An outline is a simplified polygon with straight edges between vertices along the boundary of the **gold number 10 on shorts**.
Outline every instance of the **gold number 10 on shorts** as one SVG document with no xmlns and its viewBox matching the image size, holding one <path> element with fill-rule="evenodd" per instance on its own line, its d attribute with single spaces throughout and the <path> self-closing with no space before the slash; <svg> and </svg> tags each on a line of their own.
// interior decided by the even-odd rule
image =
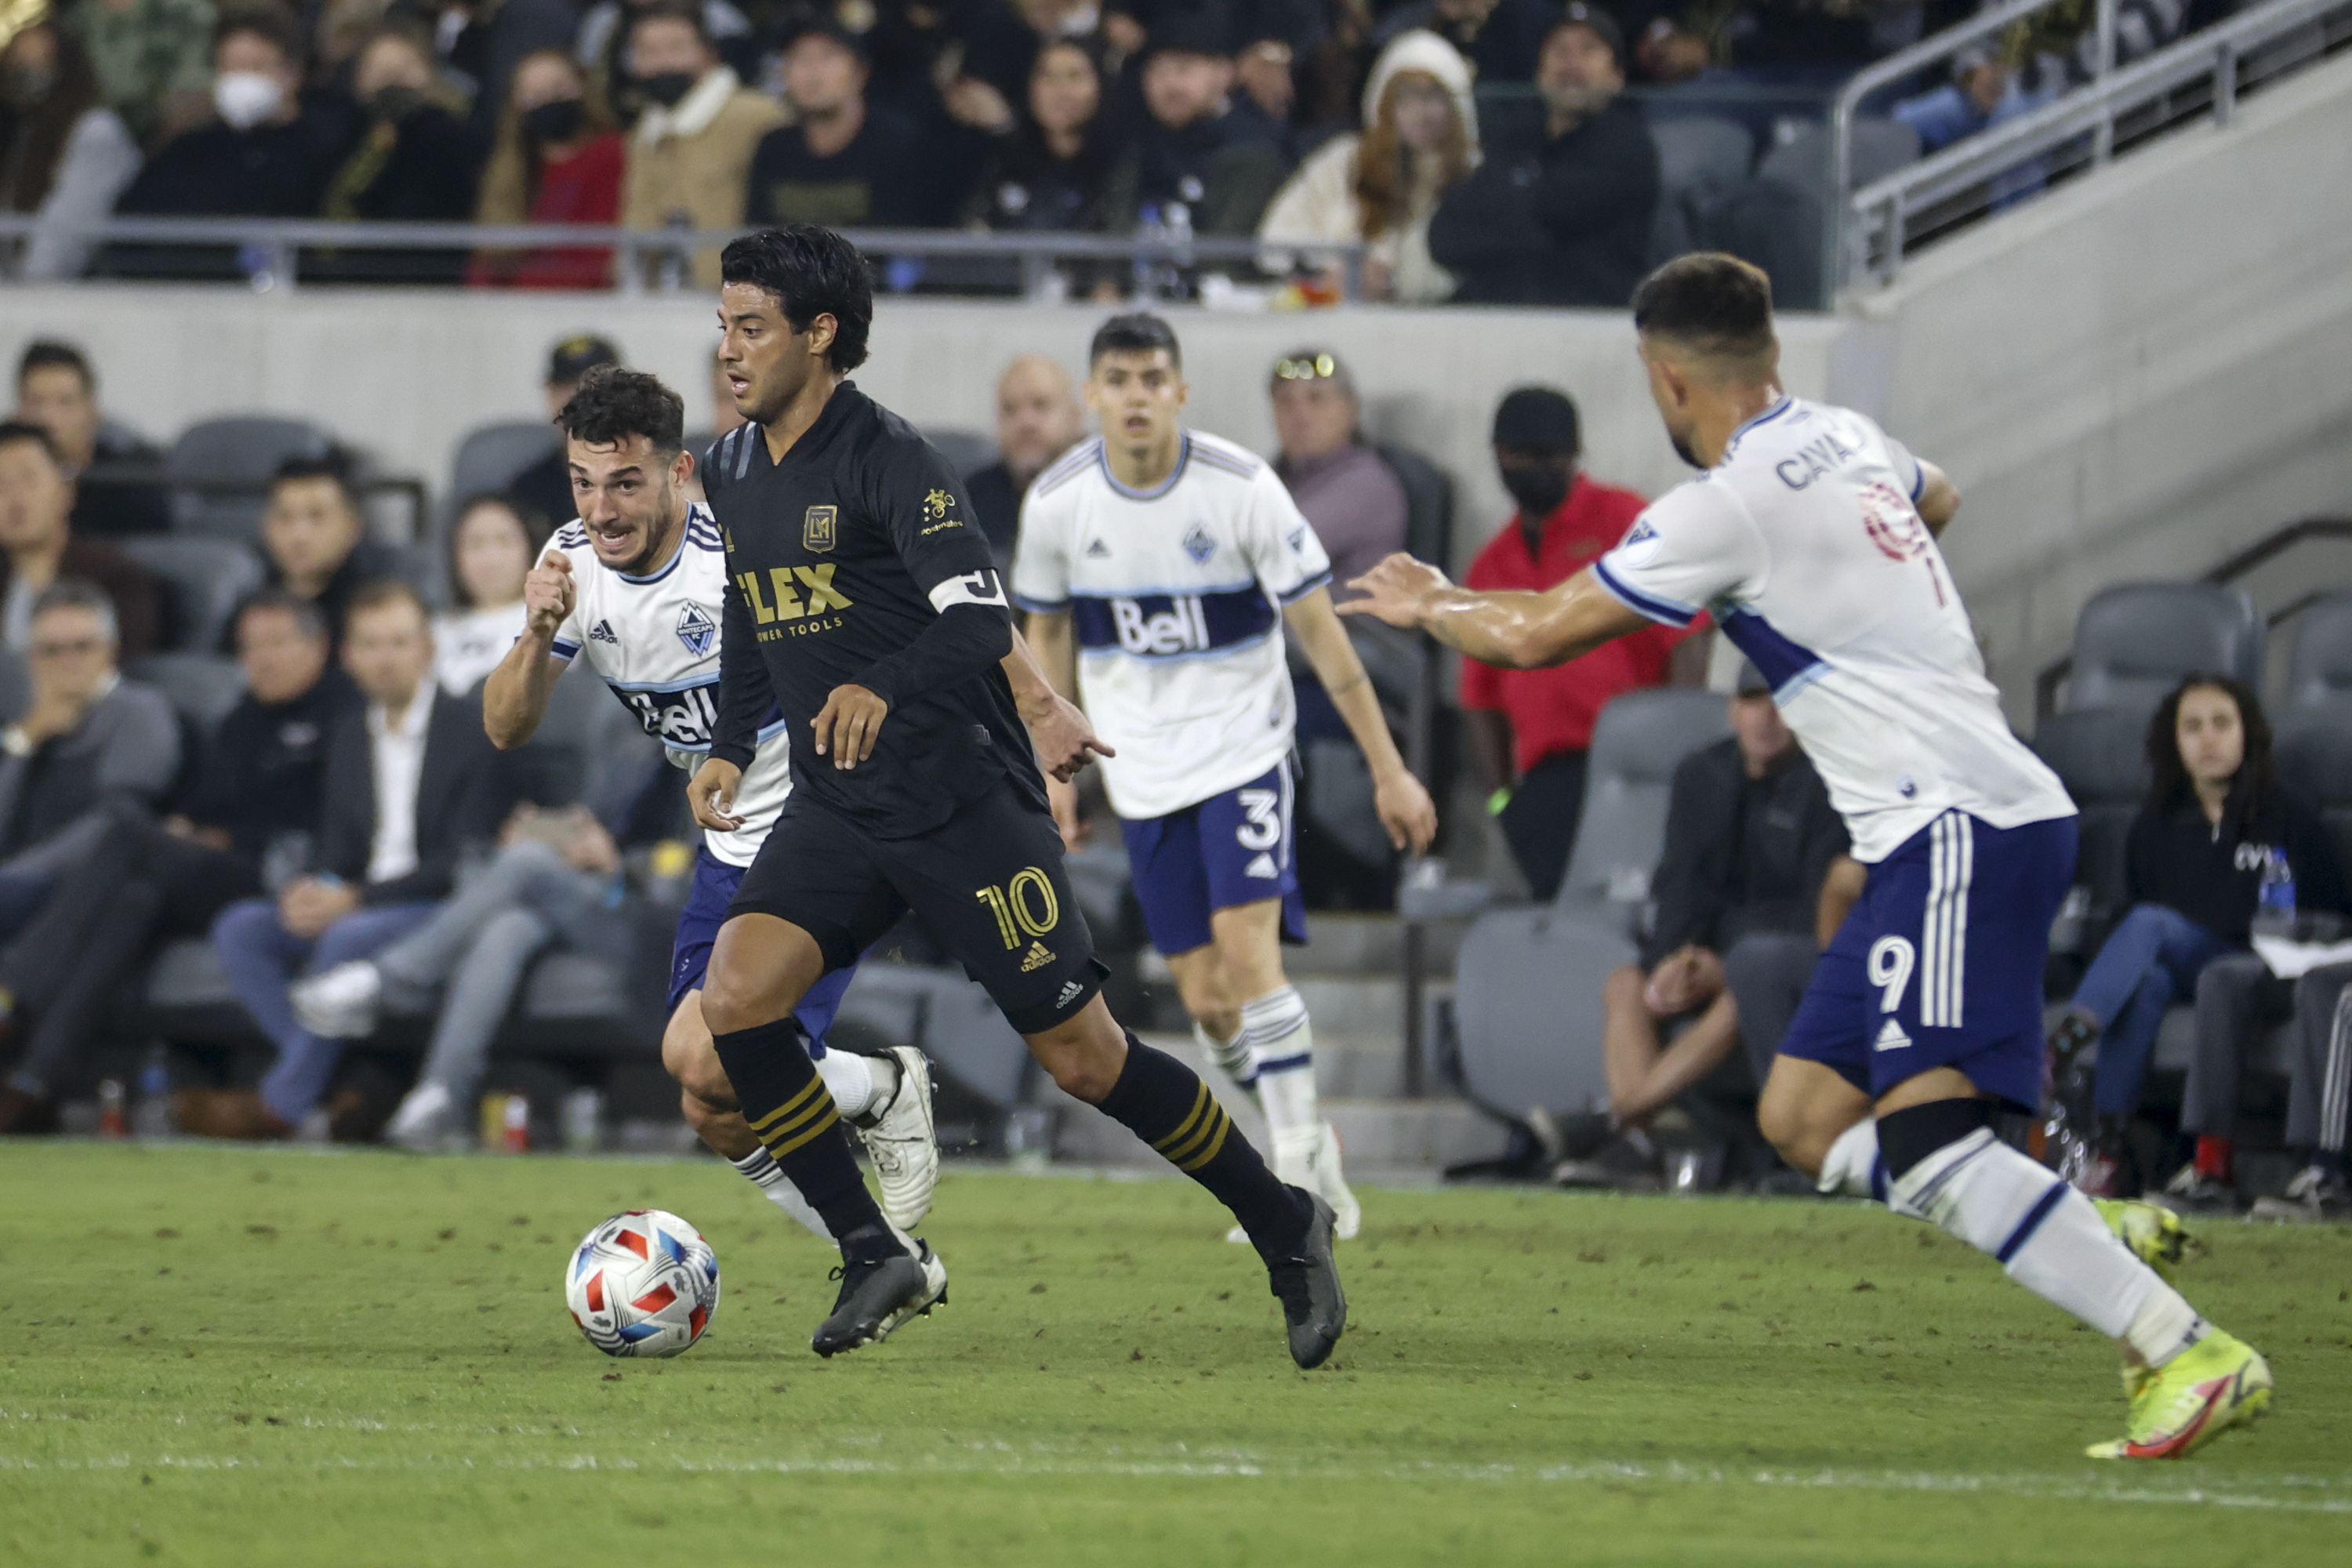
<svg viewBox="0 0 2352 1568">
<path fill-rule="evenodd" d="M 1024 937 L 1040 937 L 1053 931 L 1058 923 L 1058 904 L 1049 878 L 1040 868 L 1030 867 L 1015 874 L 1005 887 L 983 887 L 973 895 L 987 904 L 994 917 L 1003 943 L 1008 950 L 1018 948 Z"/>
</svg>

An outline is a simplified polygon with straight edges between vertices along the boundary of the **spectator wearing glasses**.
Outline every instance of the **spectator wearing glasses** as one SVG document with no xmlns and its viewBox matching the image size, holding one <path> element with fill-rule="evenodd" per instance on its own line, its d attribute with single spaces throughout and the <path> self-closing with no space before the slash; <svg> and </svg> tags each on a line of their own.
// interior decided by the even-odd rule
<svg viewBox="0 0 2352 1568">
<path fill-rule="evenodd" d="M 810 13 L 787 30 L 782 55 L 783 81 L 797 122 L 768 132 L 750 162 L 744 218 L 754 226 L 806 222 L 832 228 L 921 226 L 935 221 L 935 155 L 914 127 L 866 99 L 870 68 L 865 42 L 829 16 Z"/>
<path fill-rule="evenodd" d="M 1427 304 L 1451 296 L 1455 280 L 1429 256 L 1428 227 L 1442 195 L 1467 175 L 1479 160 L 1478 136 L 1468 68 L 1450 45 L 1427 31 L 1402 33 L 1381 52 L 1363 93 L 1363 134 L 1336 136 L 1310 156 L 1273 201 L 1259 228 L 1260 238 L 1271 242 L 1361 242 L 1369 247 L 1363 265 L 1363 294 L 1369 299 Z M 1337 291 L 1339 269 L 1337 262 L 1306 258 L 1320 272 L 1325 289 Z M 1290 257 L 1270 253 L 1266 265 L 1275 271 L 1289 270 Z"/>
<path fill-rule="evenodd" d="M 70 1079 L 100 1019 L 153 941 L 202 935 L 223 908 L 283 878 L 306 857 L 321 805 L 324 735 L 357 693 L 331 661 L 328 631 L 315 605 L 278 590 L 264 590 L 247 602 L 236 618 L 236 653 L 247 689 L 219 726 L 181 812 L 158 819 L 136 804 L 110 811 L 104 837 L 26 929 L 0 955 L 0 1011 L 23 1046 L 0 1089 L 0 1133 L 56 1131 L 56 1089 Z"/>
<path fill-rule="evenodd" d="M 16 421 L 47 429 L 54 450 L 75 484 L 70 527 L 79 536 L 167 532 L 172 523 L 168 495 L 162 485 L 138 479 L 93 476 L 92 465 L 158 464 L 161 456 L 129 429 L 104 419 L 97 400 L 97 377 L 86 356 L 73 345 L 54 340 L 37 340 L 27 345 L 19 360 Z"/>
<path fill-rule="evenodd" d="M 1543 304 L 1623 309 L 1646 268 L 1660 179 L 1657 151 L 1639 110 L 1620 97 L 1625 82 L 1622 37 L 1610 14 L 1575 0 L 1546 33 L 1535 79 L 1547 110 L 1543 141 L 1535 151 L 1507 155 L 1492 148 L 1480 170 L 1448 191 L 1430 224 L 1431 256 L 1458 279 L 1454 298 L 1464 302 Z"/>
<path fill-rule="evenodd" d="M 261 524 L 261 541 L 268 584 L 317 605 L 339 647 L 348 609 L 364 585 L 395 575 L 395 562 L 388 551 L 366 539 L 364 521 L 342 464 L 337 459 L 291 458 L 279 467 Z"/>
<path fill-rule="evenodd" d="M 623 226 L 642 231 L 680 226 L 691 230 L 731 229 L 742 226 L 752 156 L 763 138 L 786 122 L 785 111 L 775 101 L 745 87 L 713 47 L 702 7 L 689 0 L 656 0 L 629 19 L 626 48 L 630 76 L 649 100 L 631 132 L 623 196 Z M 696 287 L 714 290 L 719 284 L 719 252 L 714 247 L 695 255 L 691 272 Z"/>
<path fill-rule="evenodd" d="M 1332 563 L 1330 593 L 1336 604 L 1360 595 L 1347 584 L 1390 554 L 1406 548 L 1408 501 L 1402 482 L 1371 448 L 1360 441 L 1360 403 L 1348 366 L 1328 350 L 1307 348 L 1282 357 L 1274 363 L 1269 390 L 1279 449 L 1274 468 L 1316 531 Z"/>
<path fill-rule="evenodd" d="M 40 426 L 10 421 L 0 425 L 0 645 L 22 654 L 32 642 L 34 612 L 43 595 L 64 580 L 86 583 L 107 595 L 110 611 L 110 638 L 117 657 L 132 659 L 154 652 L 160 644 L 164 598 L 161 583 L 142 566 L 103 542 L 77 538 L 70 521 L 76 507 L 75 483 L 49 433 Z"/>
<path fill-rule="evenodd" d="M 624 143 L 600 95 L 578 65 L 561 50 L 541 50 L 526 56 L 515 68 L 474 211 L 477 221 L 485 225 L 562 224 L 605 227 L 618 223 L 625 155 Z M 476 286 L 575 289 L 604 289 L 612 280 L 612 253 L 603 247 L 565 247 L 521 251 L 487 251 L 478 254 L 469 280 Z"/>
<path fill-rule="evenodd" d="M 103 102 L 100 86 L 85 50 L 72 33 L 44 18 L 23 26 L 0 47 L 0 211 L 35 215 L 39 220 L 17 265 L 16 276 L 28 281 L 79 278 L 93 244 L 69 226 L 104 219 L 141 165 L 140 149 L 120 117 Z"/>
<path fill-rule="evenodd" d="M 1022 500 L 1033 480 L 1085 435 L 1085 415 L 1068 374 L 1057 362 L 1041 353 L 1018 357 L 1003 371 L 996 388 L 998 460 L 971 475 L 966 481 L 974 513 L 994 552 L 1001 572 L 1009 572 L 1013 556 Z"/>
</svg>

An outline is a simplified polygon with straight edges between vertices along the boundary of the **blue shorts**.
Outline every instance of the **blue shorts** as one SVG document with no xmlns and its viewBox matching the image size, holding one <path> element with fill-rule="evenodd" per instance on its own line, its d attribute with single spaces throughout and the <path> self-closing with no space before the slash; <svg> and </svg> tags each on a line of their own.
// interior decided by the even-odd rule
<svg viewBox="0 0 2352 1568">
<path fill-rule="evenodd" d="M 1964 1073 L 1981 1091 L 2030 1110 L 2039 1105 L 2043 1081 L 2042 984 L 2049 931 L 2074 876 L 2077 823 L 2071 816 L 2000 830 L 1955 810 L 1941 816 L 1870 870 L 1864 892 L 1818 963 L 1779 1054 L 1823 1063 L 1876 1099 L 1922 1071 L 1946 1066 Z"/>
<path fill-rule="evenodd" d="M 715 941 L 747 868 L 731 866 L 714 858 L 706 847 L 698 850 L 687 901 L 679 918 L 674 946 L 667 1010 L 673 1016 L 688 993 L 701 989 Z M 854 965 L 827 973 L 804 996 L 793 1014 L 808 1034 L 812 1058 L 824 1055 L 825 1037 L 856 970 Z"/>
<path fill-rule="evenodd" d="M 1133 884 L 1150 940 L 1157 950 L 1169 956 L 1187 952 L 1212 942 L 1212 912 L 1272 898 L 1282 900 L 1282 937 L 1294 944 L 1307 941 L 1306 915 L 1297 874 L 1294 847 L 1295 783 L 1286 761 L 1256 780 L 1165 816 L 1121 821 Z"/>
</svg>

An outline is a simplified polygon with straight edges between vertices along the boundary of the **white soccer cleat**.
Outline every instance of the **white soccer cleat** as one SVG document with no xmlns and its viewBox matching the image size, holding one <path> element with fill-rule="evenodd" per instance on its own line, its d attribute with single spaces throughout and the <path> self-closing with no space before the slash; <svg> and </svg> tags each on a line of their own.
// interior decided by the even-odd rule
<svg viewBox="0 0 2352 1568">
<path fill-rule="evenodd" d="M 375 965 L 362 959 L 341 963 L 291 985 L 288 998 L 297 1020 L 308 1032 L 323 1038 L 363 1038 L 373 1032 L 382 994 L 382 976 Z"/>
<path fill-rule="evenodd" d="M 418 1152 L 438 1152 L 453 1126 L 457 1102 L 446 1088 L 437 1081 L 425 1080 L 408 1092 L 383 1132 L 383 1141 L 397 1147 Z"/>
<path fill-rule="evenodd" d="M 1341 1169 L 1341 1147 L 1335 1127 L 1327 1121 L 1321 1124 L 1313 1165 L 1313 1190 L 1329 1205 L 1334 1214 L 1333 1233 L 1336 1240 L 1353 1240 L 1360 1229 L 1361 1207 L 1344 1180 Z"/>
<path fill-rule="evenodd" d="M 936 1138 L 932 1080 L 927 1058 L 916 1047 L 897 1047 L 887 1053 L 898 1068 L 899 1084 L 888 1106 L 867 1126 L 852 1125 L 874 1166 L 880 1188 L 880 1206 L 889 1221 L 903 1230 L 918 1226 L 930 1210 L 940 1174 L 940 1155 Z"/>
</svg>

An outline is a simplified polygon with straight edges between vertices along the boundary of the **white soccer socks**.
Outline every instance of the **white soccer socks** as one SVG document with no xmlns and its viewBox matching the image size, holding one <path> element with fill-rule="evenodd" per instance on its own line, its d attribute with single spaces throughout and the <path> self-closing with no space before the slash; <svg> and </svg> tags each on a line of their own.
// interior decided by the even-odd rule
<svg viewBox="0 0 2352 1568">
<path fill-rule="evenodd" d="M 1252 1055 L 1244 1034 L 1229 1040 L 1222 1040 L 1195 1020 L 1193 1035 L 1196 1044 L 1206 1057 L 1237 1086 L 1245 1091 L 1255 1092 L 1255 1084 Z"/>
<path fill-rule="evenodd" d="M 1277 1173 L 1286 1182 L 1312 1187 L 1311 1168 L 1321 1131 L 1313 1068 L 1311 1026 L 1306 1006 L 1294 986 L 1286 986 L 1242 1005 L 1243 1029 L 1237 1042 L 1250 1049 L 1254 1085 L 1267 1121 Z"/>
<path fill-rule="evenodd" d="M 730 1163 L 743 1174 L 778 1208 L 820 1238 L 831 1244 L 835 1238 L 820 1216 L 803 1198 L 766 1148 L 759 1145 L 750 1153 Z"/>
<path fill-rule="evenodd" d="M 814 1067 L 844 1119 L 860 1125 L 869 1115 L 887 1106 L 898 1088 L 898 1068 L 894 1062 L 835 1049 L 827 1049 L 814 1059 Z"/>
<path fill-rule="evenodd" d="M 1916 1215 L 1997 1259 L 2014 1280 L 2098 1331 L 2126 1342 L 2152 1366 L 2160 1366 L 2203 1335 L 2205 1326 L 2190 1306 L 2111 1232 L 2092 1203 L 2061 1177 L 1995 1137 L 1978 1102 L 1951 1100 L 1908 1108 L 1879 1119 L 1886 1151 L 1889 1207 Z"/>
<path fill-rule="evenodd" d="M 1885 1203 L 1886 1184 L 1875 1120 L 1866 1116 L 1850 1127 L 1833 1142 L 1816 1178 L 1816 1190 L 1825 1195 L 1841 1195 Z"/>
</svg>

